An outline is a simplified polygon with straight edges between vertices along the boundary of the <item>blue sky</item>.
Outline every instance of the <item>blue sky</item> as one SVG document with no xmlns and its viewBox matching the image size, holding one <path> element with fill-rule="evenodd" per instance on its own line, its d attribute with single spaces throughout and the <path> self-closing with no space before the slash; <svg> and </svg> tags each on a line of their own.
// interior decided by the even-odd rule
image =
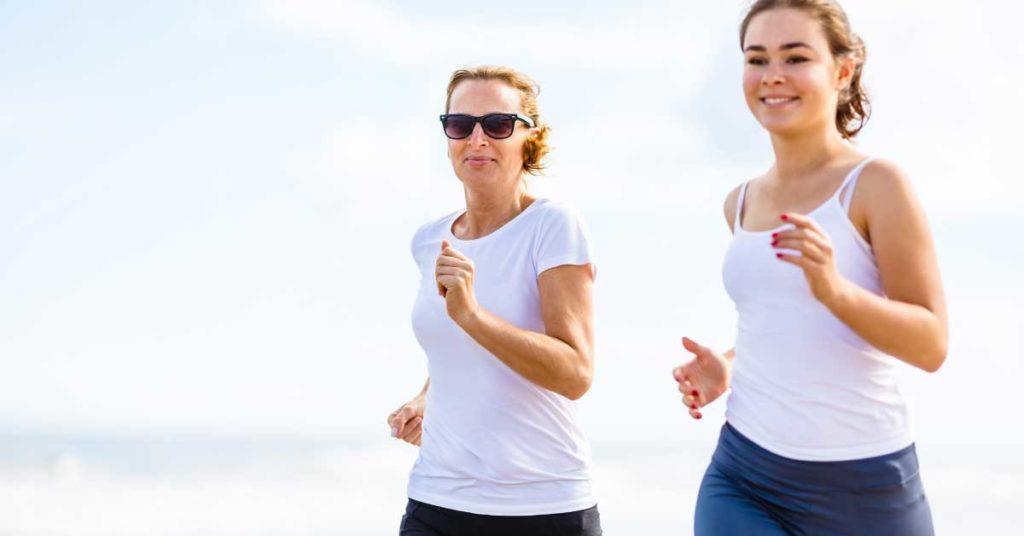
<svg viewBox="0 0 1024 536">
<path fill-rule="evenodd" d="M 730 188 L 771 165 L 769 142 L 745 109 L 739 89 L 740 58 L 735 33 L 743 2 L 590 3 L 584 13 L 567 3 L 518 3 L 514 9 L 461 3 L 255 1 L 247 2 L 110 3 L 8 2 L 0 6 L 0 166 L 0 426 L 8 428 L 266 430 L 300 433 L 384 433 L 383 416 L 421 385 L 426 367 L 407 320 L 417 276 L 407 248 L 416 226 L 463 203 L 436 119 L 451 69 L 481 63 L 509 63 L 542 83 L 541 110 L 555 131 L 549 176 L 530 180 L 535 191 L 576 204 L 591 223 L 602 273 L 598 285 L 598 379 L 582 408 L 588 427 L 597 438 L 670 436 L 686 425 L 669 376 L 684 334 L 723 348 L 730 344 L 735 316 L 720 283 L 719 266 L 728 238 L 720 203 Z M 869 45 L 867 81 L 876 111 L 859 144 L 867 152 L 894 159 L 909 172 L 932 220 L 951 309 L 954 342 L 947 367 L 934 376 L 906 369 L 904 384 L 919 434 L 935 441 L 1024 444 L 1019 418 L 1000 409 L 1024 368 L 1020 303 L 1021 175 L 1017 148 L 1022 100 L 1024 49 L 1014 36 L 1023 9 L 1015 3 L 990 1 L 948 6 L 927 2 L 846 2 L 852 21 Z"/>
</svg>

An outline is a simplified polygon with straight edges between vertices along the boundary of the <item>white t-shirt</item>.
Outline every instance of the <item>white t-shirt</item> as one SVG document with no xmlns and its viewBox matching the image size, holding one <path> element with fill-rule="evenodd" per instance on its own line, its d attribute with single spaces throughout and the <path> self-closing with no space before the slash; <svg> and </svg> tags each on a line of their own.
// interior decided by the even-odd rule
<svg viewBox="0 0 1024 536">
<path fill-rule="evenodd" d="M 474 293 L 480 306 L 519 328 L 544 333 L 537 277 L 545 270 L 562 265 L 581 265 L 592 263 L 587 227 L 574 210 L 545 199 L 537 199 L 516 217 L 491 234 L 472 240 L 460 240 L 450 230 L 461 210 L 422 226 L 413 237 L 412 252 L 422 276 L 411 318 L 415 334 L 427 356 L 430 379 L 420 455 L 411 471 L 407 496 L 422 502 L 464 512 L 491 515 L 540 515 L 583 510 L 596 504 L 591 489 L 589 470 L 590 448 L 575 416 L 576 403 L 525 379 L 473 340 L 447 315 L 445 300 L 438 295 L 434 272 L 443 239 L 475 262 Z"/>
</svg>

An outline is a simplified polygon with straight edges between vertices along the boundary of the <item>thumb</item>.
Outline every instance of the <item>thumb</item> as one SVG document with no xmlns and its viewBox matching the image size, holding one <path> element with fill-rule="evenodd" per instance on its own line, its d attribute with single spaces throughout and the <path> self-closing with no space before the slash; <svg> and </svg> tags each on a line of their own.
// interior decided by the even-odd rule
<svg viewBox="0 0 1024 536">
<path fill-rule="evenodd" d="M 412 412 L 407 405 L 399 410 L 390 421 L 392 437 L 400 437 L 404 431 L 406 422 L 412 417 Z"/>
<path fill-rule="evenodd" d="M 447 290 L 439 281 L 437 285 L 439 297 L 446 298 Z M 446 240 L 442 240 L 440 249 L 443 255 L 444 250 L 451 246 L 450 242 Z"/>
<path fill-rule="evenodd" d="M 711 350 L 686 337 L 682 337 L 682 343 L 684 348 L 694 354 L 699 360 L 703 360 L 711 355 Z"/>
</svg>

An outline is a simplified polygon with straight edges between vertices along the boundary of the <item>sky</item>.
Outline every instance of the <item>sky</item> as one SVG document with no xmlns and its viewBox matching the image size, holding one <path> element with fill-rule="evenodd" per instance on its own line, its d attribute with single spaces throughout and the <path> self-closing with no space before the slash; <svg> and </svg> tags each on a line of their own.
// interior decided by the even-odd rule
<svg viewBox="0 0 1024 536">
<path fill-rule="evenodd" d="M 419 390 L 427 363 L 412 334 L 408 316 L 419 277 L 408 249 L 418 225 L 463 206 L 462 191 L 450 168 L 438 119 L 451 70 L 484 63 L 513 65 L 541 83 L 540 112 L 554 130 L 550 171 L 530 181 L 532 191 L 576 205 L 590 225 L 601 275 L 596 286 L 597 378 L 580 407 L 585 427 L 596 441 L 655 441 L 714 434 L 716 426 L 691 423 L 680 406 L 669 371 L 685 358 L 678 341 L 683 334 L 723 350 L 731 346 L 736 316 L 720 282 L 721 258 L 730 237 L 720 209 L 728 190 L 771 166 L 771 145 L 742 102 L 737 28 L 745 2 L 594 2 L 586 5 L 559 2 L 477 3 L 472 2 L 254 1 L 229 2 L 0 2 L 0 182 L 0 430 L 200 431 L 204 433 L 387 434 L 384 416 Z M 891 159 L 907 171 L 931 221 L 950 308 L 952 343 L 946 366 L 934 375 L 903 367 L 900 372 L 918 438 L 947 445 L 1024 446 L 1024 421 L 1009 409 L 1024 369 L 1021 264 L 1022 185 L 1017 142 L 1024 119 L 1024 45 L 1015 35 L 1024 7 L 1010 0 L 957 3 L 891 0 L 844 2 L 852 22 L 869 47 L 865 79 L 875 111 L 857 144 L 867 153 Z M 721 423 L 723 403 L 704 420 Z"/>
</svg>

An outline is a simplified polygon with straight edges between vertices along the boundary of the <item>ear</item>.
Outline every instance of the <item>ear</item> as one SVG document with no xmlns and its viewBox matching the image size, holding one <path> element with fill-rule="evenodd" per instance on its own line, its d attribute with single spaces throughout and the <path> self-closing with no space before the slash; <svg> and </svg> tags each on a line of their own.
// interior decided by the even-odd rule
<svg viewBox="0 0 1024 536">
<path fill-rule="evenodd" d="M 854 59 L 849 56 L 836 59 L 836 87 L 840 92 L 849 88 L 854 74 L 856 70 L 856 65 Z"/>
</svg>

